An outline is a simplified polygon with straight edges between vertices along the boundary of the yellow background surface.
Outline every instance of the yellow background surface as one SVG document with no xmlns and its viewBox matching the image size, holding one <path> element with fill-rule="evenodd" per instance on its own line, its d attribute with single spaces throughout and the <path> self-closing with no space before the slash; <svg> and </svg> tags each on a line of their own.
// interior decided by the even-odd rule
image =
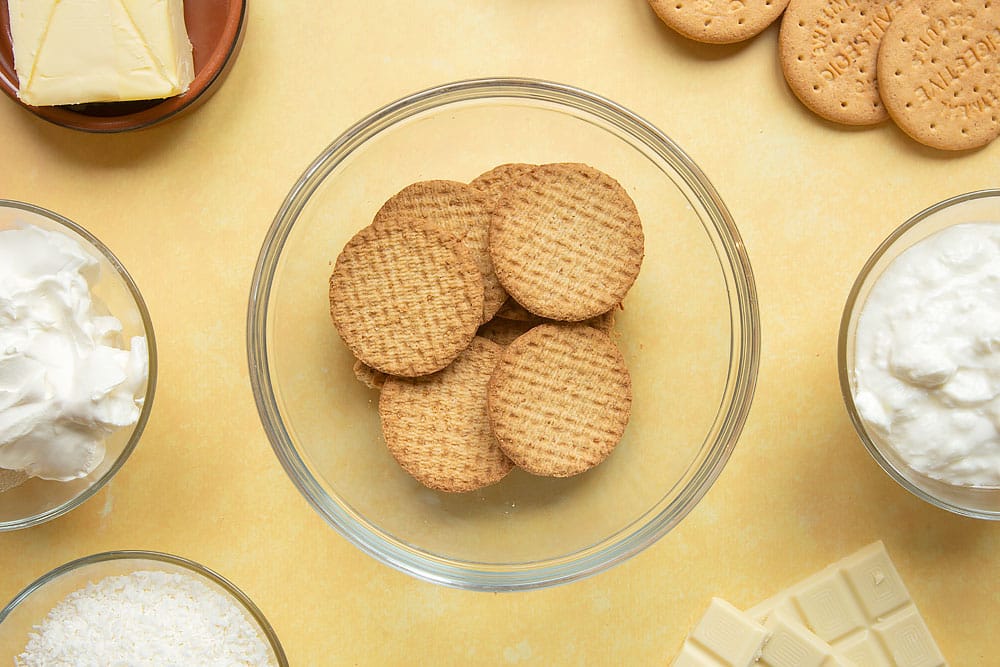
<svg viewBox="0 0 1000 667">
<path fill-rule="evenodd" d="M 904 219 L 938 200 L 997 184 L 1000 145 L 960 156 L 921 148 L 890 124 L 856 131 L 821 121 L 801 106 L 784 84 L 778 63 L 776 25 L 745 45 L 699 46 L 664 28 L 643 0 L 456 0 L 339 2 L 259 0 L 251 2 L 245 46 L 227 82 L 206 105 L 190 115 L 146 132 L 96 137 L 49 125 L 0 98 L 0 197 L 28 201 L 61 213 L 91 230 L 119 256 L 142 289 L 155 324 L 161 362 L 153 415 L 141 444 L 113 482 L 82 507 L 46 525 L 0 536 L 0 601 L 5 602 L 36 577 L 69 559 L 113 548 L 156 549 L 188 557 L 218 571 L 245 590 L 272 622 L 293 665 L 460 664 L 664 664 L 715 594 L 745 608 L 877 538 L 885 544 L 951 665 L 995 665 L 1000 653 L 1000 527 L 941 512 L 908 494 L 880 470 L 857 440 L 840 397 L 834 352 L 845 297 L 860 267 L 879 242 Z M 442 588 L 404 576 L 361 553 L 322 521 L 288 481 L 263 434 L 249 388 L 245 348 L 245 311 L 253 267 L 267 228 L 291 185 L 314 157 L 348 126 L 377 107 L 415 91 L 452 80 L 492 75 L 530 76 L 572 84 L 608 97 L 652 121 L 687 151 L 715 185 L 743 234 L 754 270 L 761 309 L 762 358 L 755 402 L 739 445 L 715 486 L 682 524 L 638 557 L 585 581 L 534 593 L 484 594 Z"/>
</svg>

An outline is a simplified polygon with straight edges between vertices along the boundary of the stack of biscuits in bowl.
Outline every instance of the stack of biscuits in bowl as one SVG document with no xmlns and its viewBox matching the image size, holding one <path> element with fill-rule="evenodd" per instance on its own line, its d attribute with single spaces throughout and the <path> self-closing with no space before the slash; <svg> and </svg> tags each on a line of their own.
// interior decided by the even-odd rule
<svg viewBox="0 0 1000 667">
<path fill-rule="evenodd" d="M 566 477 L 579 474 L 603 461 L 620 441 L 631 412 L 631 380 L 623 358 L 611 336 L 614 314 L 637 277 L 644 253 L 643 229 L 634 202 L 616 180 L 586 164 L 562 163 L 540 165 L 504 164 L 467 183 L 442 180 L 417 182 L 388 199 L 370 223 L 349 241 L 337 259 L 329 284 L 331 317 L 339 333 L 356 358 L 355 373 L 362 382 L 380 390 L 379 409 L 386 445 L 401 467 L 427 487 L 448 492 L 468 492 L 498 482 L 516 466 L 536 475 Z"/>
</svg>

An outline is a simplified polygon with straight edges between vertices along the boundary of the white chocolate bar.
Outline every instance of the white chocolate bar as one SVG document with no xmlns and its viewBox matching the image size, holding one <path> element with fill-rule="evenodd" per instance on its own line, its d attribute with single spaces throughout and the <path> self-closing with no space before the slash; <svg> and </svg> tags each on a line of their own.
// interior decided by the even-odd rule
<svg viewBox="0 0 1000 667">
<path fill-rule="evenodd" d="M 750 667 L 755 663 L 768 636 L 768 631 L 727 602 L 718 598 L 713 598 L 706 612 L 685 641 L 679 654 L 672 663 L 672 667 Z"/>
<path fill-rule="evenodd" d="M 848 660 L 859 667 L 948 667 L 946 663 L 881 542 L 877 542 L 828 567 L 747 611 L 749 617 L 770 627 L 771 618 L 798 623 L 831 647 L 836 657 Z"/>
<path fill-rule="evenodd" d="M 770 667 L 856 667 L 854 662 L 836 654 L 832 647 L 799 623 L 778 612 L 768 618 L 765 627 L 772 635 L 763 648 L 759 665 Z"/>
</svg>

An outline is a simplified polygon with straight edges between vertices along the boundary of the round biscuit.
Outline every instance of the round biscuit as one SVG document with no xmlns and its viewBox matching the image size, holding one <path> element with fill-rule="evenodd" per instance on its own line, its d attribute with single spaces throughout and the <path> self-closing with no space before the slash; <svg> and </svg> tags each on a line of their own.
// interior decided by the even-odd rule
<svg viewBox="0 0 1000 667">
<path fill-rule="evenodd" d="M 350 240 L 338 257 L 329 282 L 330 314 L 340 335 L 357 359 L 383 373 L 410 377 L 432 373 L 448 365 L 471 342 L 482 315 L 483 291 L 480 273 L 465 247 L 444 231 L 413 220 L 403 220 L 389 224 L 370 225 L 359 232 Z"/>
<path fill-rule="evenodd" d="M 407 219 L 418 219 L 449 232 L 466 246 L 481 273 L 484 290 L 484 310 L 481 322 L 487 322 L 496 312 L 507 296 L 496 277 L 488 248 L 491 199 L 485 192 L 468 184 L 445 180 L 429 180 L 411 184 L 386 201 L 374 217 L 373 224 L 378 225 L 392 220 Z"/>
<path fill-rule="evenodd" d="M 500 356 L 500 346 L 477 336 L 463 353 L 446 368 L 434 374 L 417 378 L 386 378 L 379 401 L 379 409 L 385 441 L 392 455 L 409 474 L 427 487 L 448 492 L 467 492 L 498 482 L 513 469 L 513 463 L 501 450 L 492 433 L 487 412 L 487 386 Z"/>
<path fill-rule="evenodd" d="M 750 39 L 764 30 L 779 17 L 786 7 L 788 0 L 648 0 L 653 10 L 664 23 L 682 35 L 696 41 L 714 44 L 730 44 Z"/>
<path fill-rule="evenodd" d="M 849 125 L 874 125 L 889 118 L 880 98 L 876 76 L 877 52 L 885 31 L 904 4 L 903 0 L 791 0 L 783 16 L 779 36 L 779 51 L 781 67 L 790 89 L 806 107 L 827 120 Z"/>
<path fill-rule="evenodd" d="M 517 302 L 538 316 L 561 321 L 581 321 L 604 313 L 620 303 L 638 275 L 644 253 L 642 225 L 634 203 L 622 186 L 608 175 L 584 164 L 546 164 L 528 172 L 507 188 L 495 207 L 490 228 L 490 250 L 499 281 Z"/>
<path fill-rule="evenodd" d="M 492 197 L 501 194 L 508 185 L 537 167 L 537 165 L 525 163 L 507 163 L 498 166 L 478 176 L 470 182 L 470 185 L 486 193 Z"/>
<path fill-rule="evenodd" d="M 897 15 L 886 31 L 878 55 L 878 80 L 883 101 L 891 117 L 904 132 L 919 142 L 943 150 L 964 150 L 984 146 L 1000 134 L 1000 4 L 995 0 L 923 0 L 908 4 Z"/>
<path fill-rule="evenodd" d="M 586 324 L 541 324 L 512 342 L 505 350 L 490 382 L 488 396 L 489 413 L 493 431 L 503 451 L 520 467 L 532 474 L 566 478 L 581 473 L 605 460 L 621 439 L 630 416 L 632 398 L 630 377 L 621 353 L 607 335 Z"/>
</svg>

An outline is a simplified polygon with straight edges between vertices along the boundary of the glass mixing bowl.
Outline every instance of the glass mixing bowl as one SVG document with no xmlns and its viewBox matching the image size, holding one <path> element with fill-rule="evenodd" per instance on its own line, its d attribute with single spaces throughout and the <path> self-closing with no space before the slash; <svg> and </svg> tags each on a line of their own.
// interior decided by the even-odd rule
<svg viewBox="0 0 1000 667">
<path fill-rule="evenodd" d="M 99 262 L 100 278 L 92 293 L 122 325 L 122 339 L 127 341 L 133 336 L 145 336 L 149 353 L 147 379 L 141 411 L 135 426 L 115 430 L 105 441 L 106 455 L 101 464 L 86 477 L 66 482 L 50 481 L 34 478 L 22 482 L 8 471 L 1 471 L 3 488 L 12 482 L 20 485 L 0 493 L 0 532 L 33 526 L 63 515 L 81 504 L 99 491 L 121 468 L 138 443 L 148 420 L 152 407 L 157 374 L 157 359 L 154 333 L 149 313 L 140 292 L 125 268 L 109 249 L 92 234 L 75 223 L 51 211 L 23 202 L 0 200 L 0 229 L 9 229 L 20 223 L 28 223 L 49 231 L 56 231 L 74 239 Z"/>
<path fill-rule="evenodd" d="M 276 634 L 262 613 L 244 593 L 222 576 L 195 562 L 165 553 L 146 551 L 113 551 L 88 556 L 62 565 L 41 577 L 18 594 L 0 613 L 0 657 L 9 664 L 22 652 L 34 627 L 42 622 L 51 610 L 67 596 L 107 577 L 124 576 L 137 571 L 151 571 L 194 576 L 205 585 L 227 597 L 243 610 L 246 620 L 258 630 L 260 636 L 269 648 L 272 665 L 287 667 L 288 663 Z"/>
<path fill-rule="evenodd" d="M 350 128 L 313 162 L 289 193 L 264 242 L 252 284 L 248 316 L 248 353 L 251 379 L 259 414 L 277 457 L 301 493 L 330 524 L 365 552 L 413 576 L 450 586 L 480 590 L 528 589 L 576 580 L 619 563 L 654 543 L 690 512 L 718 476 L 732 452 L 750 407 L 759 359 L 759 317 L 750 264 L 733 221 L 715 190 L 691 159 L 656 127 L 611 101 L 571 86 L 523 79 L 483 79 L 453 83 L 420 92 L 382 108 Z M 376 394 L 354 379 L 352 355 L 339 338 L 329 316 L 328 281 L 334 260 L 350 237 L 367 224 L 384 201 L 407 184 L 426 179 L 468 180 L 503 162 L 585 162 L 615 177 L 633 197 L 644 223 L 646 252 L 642 270 L 617 317 L 616 338 L 632 375 L 634 400 L 631 420 L 621 443 L 605 463 L 569 480 L 534 477 L 516 470 L 500 483 L 477 492 L 453 495 L 427 490 L 396 465 L 382 440 Z"/>
<path fill-rule="evenodd" d="M 889 444 L 868 429 L 855 404 L 855 343 L 858 321 L 870 292 L 888 266 L 906 250 L 921 240 L 951 225 L 974 222 L 1000 222 L 1000 188 L 963 194 L 938 203 L 915 215 L 898 227 L 875 251 L 864 265 L 849 294 L 841 322 L 838 346 L 838 361 L 841 390 L 848 412 L 861 441 L 880 466 L 904 488 L 918 497 L 936 506 L 965 516 L 983 519 L 1000 520 L 1000 489 L 952 485 L 929 477 L 910 468 Z"/>
</svg>

